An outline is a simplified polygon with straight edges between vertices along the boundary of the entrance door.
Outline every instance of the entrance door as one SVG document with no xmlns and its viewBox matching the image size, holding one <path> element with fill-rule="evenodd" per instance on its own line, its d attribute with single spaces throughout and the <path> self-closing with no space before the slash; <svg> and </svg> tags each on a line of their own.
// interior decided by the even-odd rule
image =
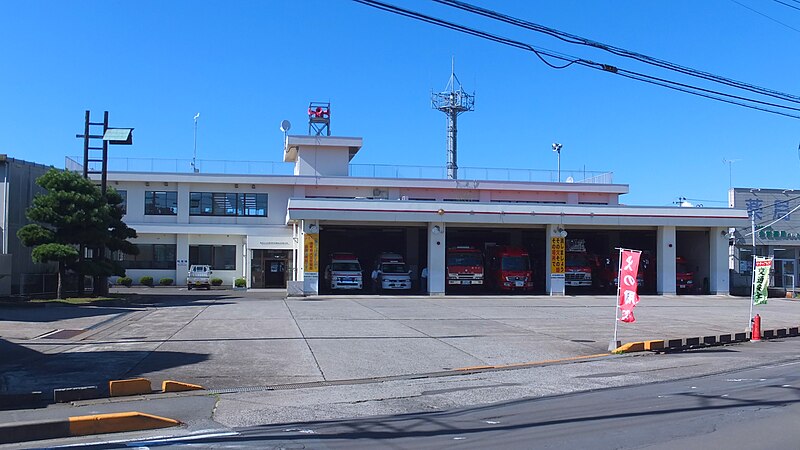
<svg viewBox="0 0 800 450">
<path fill-rule="evenodd" d="M 774 285 L 776 287 L 781 287 L 789 289 L 793 288 L 792 284 L 797 284 L 797 280 L 794 280 L 795 274 L 795 264 L 794 260 L 788 259 L 774 259 L 774 266 L 775 270 Z"/>
<path fill-rule="evenodd" d="M 286 250 L 261 250 L 257 249 L 252 251 L 253 255 L 251 262 L 251 286 L 254 288 L 286 288 L 288 278 L 292 271 L 291 264 L 290 251 Z"/>
</svg>

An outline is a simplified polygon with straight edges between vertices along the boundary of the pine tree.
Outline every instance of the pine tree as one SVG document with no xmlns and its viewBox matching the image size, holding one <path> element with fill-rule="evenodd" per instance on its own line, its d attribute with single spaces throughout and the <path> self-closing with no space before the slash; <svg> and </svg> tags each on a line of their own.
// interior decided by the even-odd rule
<svg viewBox="0 0 800 450">
<path fill-rule="evenodd" d="M 136 232 L 122 221 L 121 196 L 111 188 L 105 195 L 91 181 L 74 172 L 64 172 L 52 169 L 35 181 L 48 192 L 36 196 L 26 214 L 32 223 L 21 228 L 17 234 L 24 245 L 34 247 L 33 259 L 40 262 L 55 261 L 59 267 L 58 298 L 62 298 L 63 276 L 67 269 L 75 270 L 80 276 L 89 275 L 100 277 L 115 275 L 123 276 L 125 272 L 121 266 L 107 256 L 110 252 L 117 251 L 128 254 L 138 254 L 136 246 L 127 240 L 136 237 Z M 80 263 L 78 249 L 82 245 L 95 251 L 95 258 Z"/>
</svg>

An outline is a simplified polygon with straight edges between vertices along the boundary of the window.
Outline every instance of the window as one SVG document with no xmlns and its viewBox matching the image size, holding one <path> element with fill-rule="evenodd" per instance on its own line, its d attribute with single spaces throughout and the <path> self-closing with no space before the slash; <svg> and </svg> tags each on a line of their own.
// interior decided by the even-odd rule
<svg viewBox="0 0 800 450">
<path fill-rule="evenodd" d="M 122 202 L 119 206 L 123 214 L 127 214 L 127 191 L 125 190 L 117 190 L 117 193 L 121 196 L 122 200 Z"/>
<path fill-rule="evenodd" d="M 190 215 L 197 216 L 248 216 L 267 217 L 267 194 L 261 193 L 247 193 L 249 194 L 225 193 L 192 192 L 190 195 Z"/>
<path fill-rule="evenodd" d="M 176 244 L 135 244 L 139 250 L 139 255 L 133 255 L 121 254 L 120 264 L 126 269 L 159 269 L 174 270 L 176 263 Z"/>
<path fill-rule="evenodd" d="M 177 191 L 145 191 L 145 215 L 177 215 Z"/>
<path fill-rule="evenodd" d="M 236 245 L 195 245 L 189 247 L 189 265 L 210 265 L 213 270 L 236 270 Z"/>
</svg>

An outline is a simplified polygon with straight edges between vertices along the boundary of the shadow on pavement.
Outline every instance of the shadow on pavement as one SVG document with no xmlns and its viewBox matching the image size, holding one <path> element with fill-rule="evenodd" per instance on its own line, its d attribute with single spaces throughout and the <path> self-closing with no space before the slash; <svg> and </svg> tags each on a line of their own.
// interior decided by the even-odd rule
<svg viewBox="0 0 800 450">
<path fill-rule="evenodd" d="M 0 338 L 0 394 L 29 393 L 33 391 L 41 391 L 44 397 L 52 399 L 53 388 L 60 388 L 96 385 L 102 394 L 107 394 L 109 380 L 129 378 L 138 376 L 142 374 L 138 367 L 143 360 L 148 359 L 147 370 L 160 370 L 194 364 L 208 360 L 210 355 L 202 353 L 139 350 L 119 351 L 115 350 L 83 351 L 79 348 L 56 354 L 45 354 L 5 340 Z"/>
</svg>

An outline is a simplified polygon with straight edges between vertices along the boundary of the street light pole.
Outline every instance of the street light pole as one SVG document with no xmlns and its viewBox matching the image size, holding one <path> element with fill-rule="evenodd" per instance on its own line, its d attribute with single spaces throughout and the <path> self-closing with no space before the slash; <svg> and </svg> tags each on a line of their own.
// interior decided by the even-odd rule
<svg viewBox="0 0 800 450">
<path fill-rule="evenodd" d="M 196 160 L 197 138 L 197 130 L 198 120 L 200 116 L 199 111 L 194 117 L 194 135 L 193 156 L 191 165 L 194 173 L 200 172 L 196 165 Z"/>
<path fill-rule="evenodd" d="M 558 182 L 560 182 L 560 152 L 562 148 L 562 144 L 558 143 L 553 143 L 552 146 L 553 151 L 557 153 L 557 172 Z"/>
</svg>

